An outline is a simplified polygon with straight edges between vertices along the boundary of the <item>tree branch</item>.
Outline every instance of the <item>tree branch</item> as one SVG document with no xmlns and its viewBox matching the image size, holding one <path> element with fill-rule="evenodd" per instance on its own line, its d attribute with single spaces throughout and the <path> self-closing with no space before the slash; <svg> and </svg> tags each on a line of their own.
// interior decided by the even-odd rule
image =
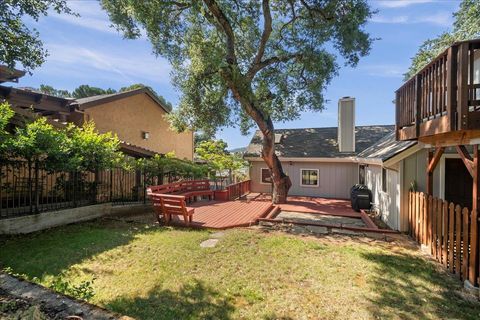
<svg viewBox="0 0 480 320">
<path fill-rule="evenodd" d="M 327 15 L 324 11 L 317 7 L 313 7 L 308 4 L 305 0 L 301 0 L 301 2 L 310 13 L 313 12 L 321 15 L 324 20 L 326 21 L 330 21 L 334 19 L 334 17 L 332 16 L 327 16 Z"/>
<path fill-rule="evenodd" d="M 264 20 L 264 28 L 260 42 L 258 51 L 254 59 L 252 67 L 255 65 L 260 63 L 263 57 L 265 51 L 266 43 L 267 43 L 269 38 L 272 31 L 272 19 L 270 9 L 269 0 L 263 0 L 262 3 L 263 12 Z"/>
<path fill-rule="evenodd" d="M 282 56 L 276 56 L 268 58 L 253 66 L 249 70 L 246 75 L 247 78 L 251 80 L 259 71 L 271 65 L 276 63 L 287 62 L 293 59 L 298 59 L 302 58 L 303 54 L 301 53 L 293 53 L 293 54 Z"/>
<path fill-rule="evenodd" d="M 227 43 L 227 62 L 230 64 L 236 64 L 237 62 L 235 51 L 235 36 L 232 28 L 230 23 L 228 19 L 220 8 L 215 0 L 203 0 L 203 1 L 211 13 L 216 19 L 220 25 L 224 32 L 226 37 Z"/>
</svg>

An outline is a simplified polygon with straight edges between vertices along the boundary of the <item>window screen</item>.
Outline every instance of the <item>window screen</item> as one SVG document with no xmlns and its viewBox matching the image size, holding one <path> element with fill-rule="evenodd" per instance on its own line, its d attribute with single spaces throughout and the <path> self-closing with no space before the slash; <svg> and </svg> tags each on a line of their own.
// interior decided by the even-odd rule
<svg viewBox="0 0 480 320">
<path fill-rule="evenodd" d="M 262 168 L 261 171 L 261 183 L 270 183 L 272 182 L 270 170 L 267 168 Z"/>
<path fill-rule="evenodd" d="M 301 172 L 301 185 L 304 186 L 318 186 L 319 179 L 319 173 L 318 169 L 302 169 Z"/>
</svg>

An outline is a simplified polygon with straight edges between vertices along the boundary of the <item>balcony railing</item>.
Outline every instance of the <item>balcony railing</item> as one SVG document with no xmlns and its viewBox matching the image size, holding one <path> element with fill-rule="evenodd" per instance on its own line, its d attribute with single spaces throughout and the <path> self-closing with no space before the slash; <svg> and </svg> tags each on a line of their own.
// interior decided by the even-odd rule
<svg viewBox="0 0 480 320">
<path fill-rule="evenodd" d="M 397 140 L 412 140 L 424 137 L 455 131 L 480 129 L 480 39 L 455 43 L 400 87 L 396 92 L 396 116 Z"/>
</svg>

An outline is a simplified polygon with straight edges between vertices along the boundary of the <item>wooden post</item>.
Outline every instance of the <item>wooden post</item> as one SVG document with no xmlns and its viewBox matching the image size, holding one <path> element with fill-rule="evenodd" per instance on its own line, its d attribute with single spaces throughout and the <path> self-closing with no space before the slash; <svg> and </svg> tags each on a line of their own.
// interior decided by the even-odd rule
<svg viewBox="0 0 480 320">
<path fill-rule="evenodd" d="M 458 130 L 464 130 L 468 129 L 468 61 L 469 43 L 462 43 L 459 45 L 458 66 L 458 100 L 457 104 L 458 122 Z"/>
<path fill-rule="evenodd" d="M 444 147 L 440 147 L 435 150 L 434 154 L 430 149 L 427 156 L 427 181 L 426 179 L 427 185 L 427 194 L 432 195 L 433 195 L 433 173 L 443 154 L 445 149 Z"/>
<path fill-rule="evenodd" d="M 430 165 L 432 162 L 434 154 L 430 149 L 427 154 L 427 169 L 426 190 L 427 194 L 433 194 L 433 170 L 430 170 Z"/>
<path fill-rule="evenodd" d="M 421 99 L 422 95 L 421 88 L 421 75 L 417 73 L 416 77 L 415 84 L 416 95 L 414 108 L 415 112 L 415 130 L 416 138 L 419 138 L 421 118 L 420 112 L 421 108 Z"/>
<path fill-rule="evenodd" d="M 472 211 L 477 211 L 478 213 L 478 206 L 480 194 L 479 189 L 480 185 L 479 183 L 480 175 L 479 177 L 480 172 L 479 167 L 479 152 L 478 145 L 473 145 L 473 175 L 472 206 Z"/>
<path fill-rule="evenodd" d="M 473 145 L 473 183 L 472 198 L 471 231 L 471 242 L 470 271 L 469 278 L 473 285 L 480 283 L 480 282 L 477 278 L 480 273 L 480 269 L 479 256 L 478 251 L 480 247 L 478 233 L 478 209 L 480 193 L 480 170 L 479 145 Z"/>
</svg>

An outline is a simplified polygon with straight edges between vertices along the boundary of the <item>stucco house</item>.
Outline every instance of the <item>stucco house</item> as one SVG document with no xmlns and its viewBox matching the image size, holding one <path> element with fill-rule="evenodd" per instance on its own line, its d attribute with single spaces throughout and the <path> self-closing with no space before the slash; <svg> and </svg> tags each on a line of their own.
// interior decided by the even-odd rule
<svg viewBox="0 0 480 320">
<path fill-rule="evenodd" d="M 151 156 L 155 154 L 163 154 L 173 151 L 178 158 L 192 160 L 194 151 L 193 132 L 177 133 L 171 130 L 165 116 L 170 110 L 164 106 L 152 91 L 147 88 L 142 88 L 129 91 L 77 99 L 60 98 L 26 89 L 10 87 L 0 85 L 0 99 L 7 100 L 18 114 L 24 111 L 32 111 L 36 114 L 64 123 L 70 122 L 80 125 L 87 121 L 93 120 L 99 132 L 111 132 L 116 133 L 122 142 L 121 147 L 124 152 L 132 156 L 139 157 Z"/>
</svg>

